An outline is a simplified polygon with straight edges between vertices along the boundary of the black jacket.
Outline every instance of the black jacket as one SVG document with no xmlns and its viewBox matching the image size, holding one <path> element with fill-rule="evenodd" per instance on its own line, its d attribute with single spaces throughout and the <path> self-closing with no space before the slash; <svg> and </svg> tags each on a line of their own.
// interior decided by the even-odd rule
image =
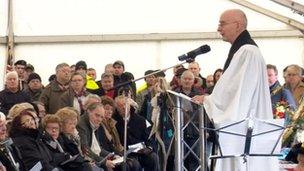
<svg viewBox="0 0 304 171">
<path fill-rule="evenodd" d="M 82 153 L 79 150 L 78 146 L 80 142 L 80 140 L 72 139 L 69 138 L 65 135 L 61 133 L 58 138 L 59 139 L 57 139 L 60 144 L 65 152 L 66 152 L 73 156 Z"/>
<path fill-rule="evenodd" d="M 8 112 L 12 106 L 18 103 L 26 102 L 30 103 L 31 101 L 29 94 L 26 93 L 22 91 L 18 91 L 15 93 L 12 92 L 7 89 L 5 89 L 0 92 L 0 111 L 6 115 L 8 114 Z"/>
<path fill-rule="evenodd" d="M 142 142 L 146 143 L 147 146 L 152 146 L 151 142 L 149 140 L 148 142 L 149 131 L 146 126 L 146 121 L 143 117 L 131 112 L 129 120 L 127 126 L 127 145 L 130 145 Z M 119 134 L 120 140 L 123 145 L 124 141 L 124 122 L 123 118 L 119 115 L 117 111 L 116 111 L 113 116 L 113 118 L 117 121 L 116 126 L 117 130 Z"/>
<path fill-rule="evenodd" d="M 54 169 L 55 167 L 54 161 L 52 156 L 49 150 L 42 141 L 40 132 L 38 130 L 34 129 L 28 129 L 24 128 L 19 130 L 14 131 L 11 136 L 15 144 L 20 150 L 26 170 L 30 170 L 36 163 L 41 162 L 43 169 L 41 170 L 46 171 L 50 171 Z"/>
<path fill-rule="evenodd" d="M 17 169 L 12 160 L 20 166 L 18 167 L 20 171 L 24 171 L 26 170 L 21 156 L 20 150 L 13 144 L 6 143 L 6 145 L 4 145 L 4 144 L 0 146 L 0 159 L 1 163 L 5 166 L 8 171 L 17 171 Z M 12 155 L 13 159 L 10 158 L 10 154 Z M 3 143 L 5 142 L 1 142 L 1 144 Z"/>
<path fill-rule="evenodd" d="M 81 116 L 80 120 L 77 126 L 77 131 L 78 129 L 79 133 L 82 148 L 83 150 L 88 152 L 91 153 L 90 148 L 92 144 L 92 136 L 93 130 L 90 124 L 89 118 L 87 113 L 85 113 L 85 114 Z M 103 148 L 100 143 L 100 146 L 101 150 L 100 154 L 96 154 L 94 155 L 99 155 L 95 157 L 99 157 L 98 160 L 102 160 L 105 162 L 105 160 L 104 160 L 110 153 Z M 100 138 L 100 133 L 98 133 L 99 129 L 98 129 L 94 132 L 97 139 L 98 141 Z M 106 163 L 101 163 L 101 164 L 105 164 Z M 94 156 L 89 156 L 92 157 Z"/>
</svg>

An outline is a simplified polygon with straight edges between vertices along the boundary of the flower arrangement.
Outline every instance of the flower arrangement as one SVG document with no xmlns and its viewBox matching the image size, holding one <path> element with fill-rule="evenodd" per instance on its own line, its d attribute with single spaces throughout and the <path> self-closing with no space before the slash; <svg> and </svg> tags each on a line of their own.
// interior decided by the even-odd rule
<svg viewBox="0 0 304 171">
<path fill-rule="evenodd" d="M 274 119 L 282 119 L 286 118 L 287 119 L 286 117 L 290 117 L 292 113 L 292 111 L 289 106 L 289 104 L 285 101 L 282 100 L 278 102 L 275 105 L 274 112 L 273 110 Z"/>
</svg>

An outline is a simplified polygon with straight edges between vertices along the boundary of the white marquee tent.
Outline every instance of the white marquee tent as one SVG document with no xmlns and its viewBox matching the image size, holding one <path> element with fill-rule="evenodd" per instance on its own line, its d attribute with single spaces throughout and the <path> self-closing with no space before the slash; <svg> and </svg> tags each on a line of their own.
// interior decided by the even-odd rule
<svg viewBox="0 0 304 171">
<path fill-rule="evenodd" d="M 126 69 L 134 74 L 135 78 L 142 77 L 146 70 L 166 68 L 179 63 L 178 56 L 204 44 L 210 45 L 212 52 L 196 57 L 202 68 L 201 74 L 205 76 L 213 73 L 215 69 L 223 67 L 230 45 L 222 41 L 216 31 L 220 14 L 225 10 L 231 8 L 239 8 L 245 11 L 249 20 L 248 28 L 261 49 L 267 63 L 276 64 L 280 72 L 288 64 L 297 64 L 303 67 L 304 47 L 303 35 L 304 27 L 304 16 L 297 12 L 292 11 L 289 7 L 283 6 L 270 0 L 252 0 L 248 1 L 242 0 L 182 0 L 178 1 L 170 0 L 155 0 L 151 1 L 135 0 L 124 1 L 119 0 L 8 0 L 0 0 L 0 57 L 0 64 L 2 68 L 0 75 L 4 75 L 4 71 L 7 55 L 7 36 L 14 39 L 14 60 L 23 59 L 35 66 L 35 71 L 42 76 L 43 82 L 47 84 L 47 78 L 54 73 L 55 67 L 58 63 L 65 62 L 73 64 L 80 60 L 85 60 L 89 67 L 95 68 L 100 76 L 105 65 L 119 59 L 124 61 Z M 169 80 L 172 76 L 172 70 L 166 73 Z M 304 1 L 302 0 L 297 2 L 303 5 Z M 4 80 L 0 79 L 0 88 Z"/>
</svg>

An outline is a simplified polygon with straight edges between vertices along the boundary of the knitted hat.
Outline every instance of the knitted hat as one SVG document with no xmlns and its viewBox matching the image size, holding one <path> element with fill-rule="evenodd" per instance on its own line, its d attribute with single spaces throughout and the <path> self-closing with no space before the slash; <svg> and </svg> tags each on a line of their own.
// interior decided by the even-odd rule
<svg viewBox="0 0 304 171">
<path fill-rule="evenodd" d="M 27 64 L 25 69 L 27 70 L 31 70 L 33 73 L 34 69 L 34 66 L 28 63 L 29 64 Z"/>
<path fill-rule="evenodd" d="M 124 63 L 122 61 L 118 60 L 119 61 L 115 61 L 113 64 L 113 67 L 115 67 L 115 65 L 119 65 L 123 67 L 124 69 Z"/>
<path fill-rule="evenodd" d="M 80 69 L 82 69 L 87 70 L 87 66 L 86 62 L 81 60 L 82 61 L 78 61 L 76 64 L 75 69 L 76 71 Z"/>
<path fill-rule="evenodd" d="M 36 79 L 38 79 L 41 83 L 41 77 L 36 73 L 31 73 L 28 78 L 28 84 L 31 80 Z"/>
</svg>

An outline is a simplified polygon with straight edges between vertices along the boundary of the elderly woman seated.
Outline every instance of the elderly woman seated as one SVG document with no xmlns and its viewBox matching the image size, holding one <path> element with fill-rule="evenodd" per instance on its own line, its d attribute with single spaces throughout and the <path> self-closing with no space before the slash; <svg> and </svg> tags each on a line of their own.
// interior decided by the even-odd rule
<svg viewBox="0 0 304 171">
<path fill-rule="evenodd" d="M 11 129 L 9 130 L 9 134 L 12 138 L 15 144 L 20 150 L 22 159 L 24 163 L 26 171 L 31 169 L 40 162 L 42 166 L 42 170 L 53 170 L 56 166 L 55 162 L 56 158 L 53 158 L 50 151 L 47 147 L 43 142 L 41 138 L 41 134 L 37 128 L 37 124 L 35 121 L 34 112 L 25 110 L 16 115 L 15 114 L 11 124 Z"/>
<path fill-rule="evenodd" d="M 25 170 L 24 164 L 23 164 L 19 149 L 14 145 L 12 139 L 7 137 L 6 117 L 5 116 L 4 114 L 0 112 L 0 163 L 1 161 L 0 167 L 0 171 L 4 171 L 6 170 L 10 171 L 14 171 L 21 170 L 19 171 Z"/>
<path fill-rule="evenodd" d="M 77 123 L 77 118 L 78 114 L 74 111 L 70 109 L 65 108 L 60 110 L 54 115 L 47 115 L 43 118 L 42 122 L 42 126 L 44 130 L 43 140 L 51 152 L 52 156 L 58 159 L 58 163 L 59 167 L 65 170 L 72 170 L 76 171 L 91 170 L 91 168 L 89 164 L 79 152 L 78 149 L 77 141 L 74 142 L 74 137 L 76 138 L 75 128 Z M 64 130 L 64 134 L 60 134 L 60 130 Z M 62 116 L 67 113 L 67 116 Z M 62 117 L 65 120 L 61 120 Z M 61 140 L 59 143 L 59 139 Z"/>
</svg>

